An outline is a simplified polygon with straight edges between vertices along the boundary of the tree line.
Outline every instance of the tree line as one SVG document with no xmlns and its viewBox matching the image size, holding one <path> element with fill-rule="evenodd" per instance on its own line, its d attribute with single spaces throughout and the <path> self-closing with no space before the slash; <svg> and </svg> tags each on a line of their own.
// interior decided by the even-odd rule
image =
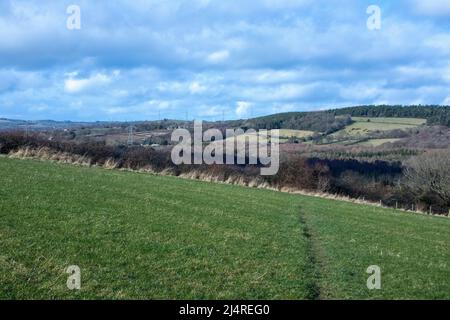
<svg viewBox="0 0 450 320">
<path fill-rule="evenodd" d="M 409 106 L 397 105 L 364 105 L 362 106 L 358 106 L 331 110 L 327 112 L 337 115 L 349 115 L 355 117 L 383 117 L 406 118 L 417 118 L 426 119 L 428 125 L 439 125 L 450 126 L 450 106 L 426 105 L 413 105 Z"/>
</svg>

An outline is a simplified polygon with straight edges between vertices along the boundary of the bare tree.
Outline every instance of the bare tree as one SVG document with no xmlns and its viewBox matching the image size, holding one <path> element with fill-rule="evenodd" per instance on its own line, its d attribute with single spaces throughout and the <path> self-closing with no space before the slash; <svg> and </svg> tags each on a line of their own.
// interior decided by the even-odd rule
<svg viewBox="0 0 450 320">
<path fill-rule="evenodd" d="M 407 184 L 419 197 L 430 193 L 436 195 L 440 198 L 448 205 L 450 204 L 450 150 L 446 150 L 444 151 L 438 151 L 428 152 L 413 158 L 407 163 L 405 174 Z"/>
</svg>

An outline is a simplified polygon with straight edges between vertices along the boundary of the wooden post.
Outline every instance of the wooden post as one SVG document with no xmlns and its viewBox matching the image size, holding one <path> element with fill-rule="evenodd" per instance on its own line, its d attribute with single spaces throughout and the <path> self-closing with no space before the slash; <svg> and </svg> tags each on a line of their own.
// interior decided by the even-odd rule
<svg viewBox="0 0 450 320">
<path fill-rule="evenodd" d="M 398 209 L 398 201 L 396 201 L 396 209 Z"/>
<path fill-rule="evenodd" d="M 432 215 L 432 207 L 430 204 L 429 210 L 429 214 Z"/>
</svg>

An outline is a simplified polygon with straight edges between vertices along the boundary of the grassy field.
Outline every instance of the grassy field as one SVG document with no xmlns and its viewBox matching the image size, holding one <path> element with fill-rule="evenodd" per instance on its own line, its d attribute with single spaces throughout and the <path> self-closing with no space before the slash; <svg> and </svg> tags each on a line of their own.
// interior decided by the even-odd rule
<svg viewBox="0 0 450 320">
<path fill-rule="evenodd" d="M 224 139 L 224 141 L 228 142 L 229 143 L 233 143 L 233 141 L 240 143 L 254 144 L 255 147 L 258 143 L 258 142 L 263 143 L 268 143 L 268 139 L 266 137 L 260 136 L 256 134 L 241 134 L 243 135 L 238 135 L 234 137 Z M 289 140 L 285 138 L 279 138 L 279 143 L 285 143 Z M 223 141 L 222 140 L 215 142 L 218 143 L 223 143 Z"/>
<path fill-rule="evenodd" d="M 279 129 L 278 132 L 279 143 L 284 143 L 288 142 L 289 138 L 304 138 L 312 136 L 315 133 L 312 131 L 297 130 L 285 129 Z M 254 143 L 258 143 L 258 140 L 263 143 L 267 143 L 266 137 L 258 136 L 258 133 L 254 134 L 255 133 L 247 133 L 249 134 L 244 134 L 236 136 L 235 140 L 240 142 L 244 142 L 244 140 Z M 227 141 L 234 138 L 228 138 Z"/>
<path fill-rule="evenodd" d="M 37 161 L 0 158 L 0 298 L 63 298 L 200 299 L 215 298 L 224 299 L 247 298 L 251 299 L 402 298 L 450 298 L 450 220 L 361 205 L 271 191 L 119 171 L 77 167 Z M 65 267 L 77 264 L 81 269 L 81 291 L 67 290 Z M 382 290 L 368 290 L 366 268 L 371 265 L 379 265 L 382 271 Z"/>
<path fill-rule="evenodd" d="M 397 118 L 377 117 L 352 117 L 352 120 L 356 122 L 368 122 L 368 119 L 369 121 L 374 123 L 391 124 L 406 125 L 413 126 L 418 126 L 426 124 L 426 119 L 414 118 Z"/>
<path fill-rule="evenodd" d="M 312 131 L 300 130 L 284 129 L 280 129 L 279 131 L 279 135 L 280 137 L 291 138 L 305 138 L 314 135 L 314 132 Z"/>
<path fill-rule="evenodd" d="M 352 121 L 356 121 L 342 130 L 334 134 L 335 135 L 343 134 L 350 135 L 362 135 L 367 134 L 374 131 L 387 131 L 399 129 L 401 130 L 406 129 L 414 128 L 422 125 L 426 123 L 426 119 L 406 118 L 376 118 L 356 117 L 352 117 Z"/>
<path fill-rule="evenodd" d="M 388 138 L 386 139 L 371 139 L 357 143 L 354 145 L 363 146 L 371 146 L 373 147 L 380 146 L 386 143 L 392 143 L 400 140 L 402 139 L 394 138 Z"/>
</svg>

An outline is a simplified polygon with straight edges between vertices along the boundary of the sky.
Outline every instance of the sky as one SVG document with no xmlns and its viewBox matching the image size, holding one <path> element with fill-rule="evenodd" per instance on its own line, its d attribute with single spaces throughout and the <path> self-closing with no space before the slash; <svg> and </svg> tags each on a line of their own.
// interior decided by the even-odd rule
<svg viewBox="0 0 450 320">
<path fill-rule="evenodd" d="M 85 121 L 111 121 L 154 120 L 165 118 L 214 120 L 244 118 L 291 111 L 309 111 L 365 104 L 450 104 L 450 0 L 444 0 L 137 0 L 60 0 L 0 0 L 0 117 L 33 120 L 43 119 Z M 368 9 L 373 4 L 380 9 L 380 28 L 373 28 L 374 12 Z M 79 29 L 72 8 L 74 4 L 80 9 Z"/>
</svg>

